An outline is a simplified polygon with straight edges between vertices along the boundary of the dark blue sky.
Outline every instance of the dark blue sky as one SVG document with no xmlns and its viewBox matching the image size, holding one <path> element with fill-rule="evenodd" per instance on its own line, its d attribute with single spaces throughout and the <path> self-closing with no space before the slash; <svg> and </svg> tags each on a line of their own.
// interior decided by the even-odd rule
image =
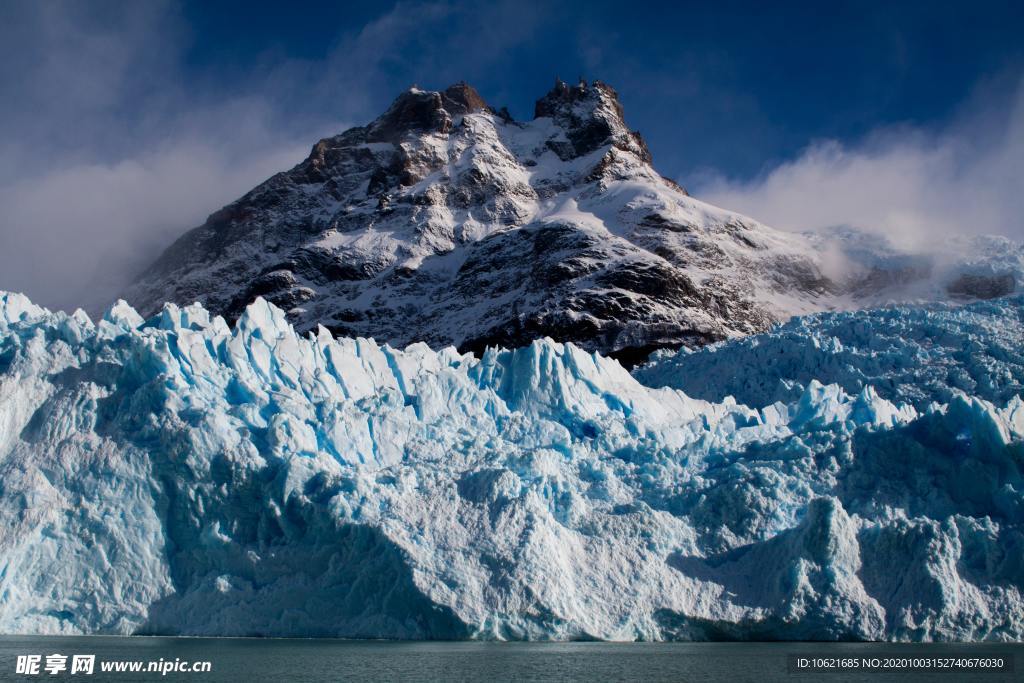
<svg viewBox="0 0 1024 683">
<path fill-rule="evenodd" d="M 1024 59 L 1024 2 L 779 2 L 592 2 L 520 3 L 504 8 L 471 3 L 450 7 L 421 24 L 393 29 L 370 82 L 357 80 L 363 91 L 357 95 L 344 90 L 351 77 L 340 77 L 338 90 L 316 100 L 332 108 L 332 116 L 361 122 L 379 112 L 400 89 L 414 82 L 437 89 L 461 78 L 471 81 L 494 106 L 507 105 L 518 118 L 532 115 L 532 102 L 547 90 L 556 75 L 568 80 L 581 76 L 604 79 L 619 90 L 631 125 L 646 135 L 662 172 L 677 177 L 708 167 L 731 177 L 747 177 L 794 155 L 815 139 L 854 140 L 884 124 L 943 125 L 981 82 L 1016 75 Z M 340 44 L 396 11 L 395 3 L 334 3 L 224 2 L 187 2 L 183 14 L 192 39 L 183 55 L 188 74 L 208 84 L 247 78 L 254 66 L 285 62 L 332 63 L 331 69 L 345 71 L 336 52 Z M 292 93 L 269 82 L 262 92 L 290 111 L 304 103 L 286 101 Z M 493 49 L 475 39 L 479 22 L 492 21 Z"/>
</svg>

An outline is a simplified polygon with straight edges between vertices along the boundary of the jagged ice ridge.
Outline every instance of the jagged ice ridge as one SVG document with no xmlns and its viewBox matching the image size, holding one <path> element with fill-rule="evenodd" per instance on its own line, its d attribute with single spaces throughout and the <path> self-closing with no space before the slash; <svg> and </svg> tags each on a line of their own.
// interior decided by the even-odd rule
<svg viewBox="0 0 1024 683">
<path fill-rule="evenodd" d="M 729 398 L 701 401 L 674 389 L 646 387 L 613 360 L 545 339 L 514 350 L 487 350 L 481 357 L 415 344 L 401 351 L 364 339 L 333 338 L 325 329 L 301 337 L 276 307 L 257 299 L 232 328 L 199 306 L 167 306 L 148 322 L 121 303 L 95 325 L 83 314 L 50 313 L 17 294 L 0 294 L 0 629 L 7 633 L 133 633 L 507 639 L 692 639 L 723 638 L 1020 640 L 1024 634 L 1024 484 L 1021 480 L 1024 404 L 1016 395 L 998 403 L 952 390 L 942 404 L 892 403 L 869 385 L 850 395 L 840 385 L 813 382 L 778 402 L 747 407 Z M 864 326 L 898 324 L 884 312 L 861 314 Z M 758 372 L 742 349 L 735 354 L 737 373 Z M 1018 317 L 1020 299 L 987 304 Z M 904 336 L 912 340 L 923 321 L 908 316 Z M 1019 326 L 1007 324 L 1002 333 L 1013 336 L 1020 349 Z M 952 319 L 954 312 L 935 310 L 930 319 Z"/>
</svg>

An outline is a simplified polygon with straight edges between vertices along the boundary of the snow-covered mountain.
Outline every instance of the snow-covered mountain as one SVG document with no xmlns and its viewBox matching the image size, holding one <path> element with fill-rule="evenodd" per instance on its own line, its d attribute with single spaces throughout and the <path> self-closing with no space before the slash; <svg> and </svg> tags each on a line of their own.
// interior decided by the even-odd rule
<svg viewBox="0 0 1024 683">
<path fill-rule="evenodd" d="M 795 314 L 906 301 L 967 300 L 1012 294 L 1024 280 L 1024 246 L 1003 238 L 936 240 L 925 249 L 898 249 L 884 237 L 850 228 L 801 234 L 776 231 L 749 218 L 701 202 L 654 170 L 645 141 L 627 126 L 615 91 L 603 83 L 558 84 L 536 104 L 534 120 L 521 122 L 489 107 L 474 89 L 462 82 L 438 93 L 411 88 L 373 123 L 318 142 L 305 162 L 265 182 L 179 239 L 131 288 L 125 297 L 147 315 L 158 312 L 165 300 L 184 305 L 199 302 L 231 322 L 258 295 L 280 306 L 301 331 L 323 324 L 335 334 L 370 337 L 400 347 L 418 341 L 480 352 L 488 345 L 518 346 L 545 335 L 634 362 L 658 348 L 694 345 L 760 331 Z"/>
<path fill-rule="evenodd" d="M 303 331 L 322 324 L 336 334 L 369 336 L 402 347 L 416 341 L 480 352 L 488 343 L 515 347 L 545 335 L 627 358 L 641 358 L 654 348 L 709 341 L 766 329 L 775 320 L 830 305 L 834 284 L 822 273 L 820 250 L 803 236 L 776 231 L 743 216 L 700 202 L 654 170 L 644 140 L 627 127 L 615 91 L 603 83 L 558 84 L 536 104 L 535 119 L 523 123 L 489 107 L 469 85 L 459 84 L 437 93 L 410 88 L 376 121 L 317 143 L 306 161 L 264 183 L 176 242 L 125 297 L 147 315 L 157 312 L 166 300 L 185 305 L 198 301 L 232 321 L 258 295 L 276 304 Z"/>
<path fill-rule="evenodd" d="M 0 633 L 128 633 L 514 639 L 706 639 L 711 638 L 1021 640 L 1024 636 L 1024 404 L 1017 395 L 1024 380 L 1024 302 L 1019 297 L 974 305 L 830 315 L 791 323 L 806 329 L 793 344 L 793 328 L 700 351 L 701 361 L 687 366 L 685 352 L 636 373 L 664 384 L 685 383 L 694 367 L 707 400 L 641 384 L 615 361 L 549 339 L 476 357 L 417 344 L 401 351 L 364 339 L 334 339 L 324 328 L 302 337 L 274 306 L 257 299 L 231 328 L 199 306 L 168 306 L 146 323 L 125 303 L 112 308 L 101 322 L 38 309 L 22 296 L 0 294 Z M 735 385 L 752 404 L 740 405 L 722 393 Z M 805 371 L 840 383 L 824 385 L 801 374 Z"/>
</svg>

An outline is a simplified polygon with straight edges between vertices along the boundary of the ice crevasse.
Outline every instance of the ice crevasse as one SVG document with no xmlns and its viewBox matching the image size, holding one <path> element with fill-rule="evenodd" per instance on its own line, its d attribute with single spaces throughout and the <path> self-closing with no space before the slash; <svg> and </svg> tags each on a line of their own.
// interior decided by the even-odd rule
<svg viewBox="0 0 1024 683">
<path fill-rule="evenodd" d="M 489 350 L 480 358 L 418 344 L 399 351 L 368 340 L 296 335 L 281 311 L 258 299 L 232 328 L 200 307 L 167 307 L 147 322 L 122 302 L 100 321 L 43 310 L 18 294 L 0 294 L 0 633 L 112 633 L 510 639 L 693 639 L 738 638 L 943 640 L 1020 640 L 1024 635 L 1024 404 L 1017 395 L 981 397 L 956 388 L 939 401 L 899 401 L 867 383 L 848 393 L 850 383 L 790 382 L 781 396 L 747 406 L 723 396 L 701 401 L 674 388 L 645 386 L 615 361 L 546 339 L 516 350 Z M 738 377 L 764 369 L 742 366 L 755 356 L 737 346 L 733 368 Z M 987 304 L 1017 316 L 1019 299 Z M 880 312 L 862 315 L 864 325 L 885 324 Z M 967 362 L 947 354 L 938 359 L 951 366 Z M 713 351 L 727 361 L 729 344 Z M 992 363 L 1011 363 L 1001 350 Z"/>
</svg>

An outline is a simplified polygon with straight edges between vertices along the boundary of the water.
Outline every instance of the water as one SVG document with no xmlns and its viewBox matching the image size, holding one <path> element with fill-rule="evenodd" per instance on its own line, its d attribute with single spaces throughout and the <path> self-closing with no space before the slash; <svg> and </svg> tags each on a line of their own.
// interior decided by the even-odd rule
<svg viewBox="0 0 1024 683">
<path fill-rule="evenodd" d="M 674 681 L 866 681 L 889 680 L 900 683 L 912 681 L 1019 681 L 1024 679 L 1024 645 L 913 645 L 790 643 L 538 643 L 396 642 L 320 640 L 173 638 L 151 637 L 38 637 L 0 636 L 0 681 L 191 681 L 207 683 L 287 681 L 296 683 L 330 681 L 483 681 L 487 683 L 543 681 Z M 789 673 L 788 655 L 843 657 L 886 656 L 997 656 L 1014 660 L 1016 673 L 941 672 L 919 673 Z M 56 653 L 66 655 L 83 654 L 96 654 L 94 675 L 61 673 L 27 676 L 15 674 L 17 655 L 44 655 Z M 210 661 L 210 673 L 101 673 L 101 661 L 158 661 Z"/>
</svg>

